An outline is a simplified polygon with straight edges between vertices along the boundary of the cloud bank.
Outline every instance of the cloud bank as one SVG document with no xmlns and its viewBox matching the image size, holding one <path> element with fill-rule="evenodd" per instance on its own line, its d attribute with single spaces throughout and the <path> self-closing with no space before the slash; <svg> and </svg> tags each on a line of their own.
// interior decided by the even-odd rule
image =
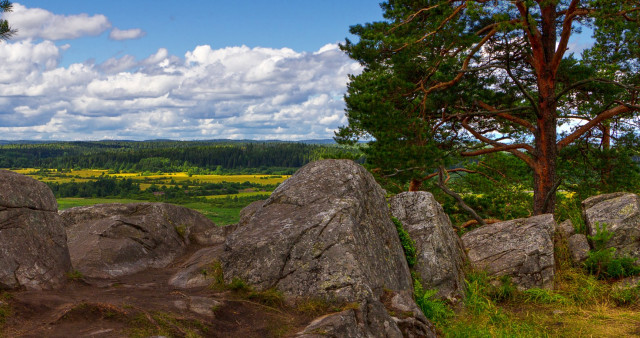
<svg viewBox="0 0 640 338">
<path fill-rule="evenodd" d="M 57 46 L 48 39 L 39 42 L 28 39 L 0 44 L 0 131 L 1 139 L 41 139 L 64 140 L 111 139 L 152 139 L 156 138 L 193 139 L 231 138 L 236 139 L 273 139 L 294 140 L 331 137 L 338 126 L 345 124 L 343 95 L 349 74 L 358 73 L 361 67 L 345 56 L 336 45 L 328 44 L 314 53 L 300 53 L 290 49 L 252 48 L 244 46 L 213 49 L 207 45 L 197 46 L 183 56 L 171 55 L 163 48 L 141 60 L 129 55 L 110 59 L 100 64 L 78 63 L 63 67 L 59 66 L 59 61 L 67 46 Z M 107 27 L 99 16 L 93 16 L 82 32 L 96 32 Z M 30 36 L 44 37 L 44 30 L 30 29 Z M 50 19 L 48 25 L 63 20 L 75 20 L 70 16 Z M 136 35 L 127 30 L 119 36 L 129 38 Z M 68 31 L 55 36 L 80 34 Z"/>
</svg>

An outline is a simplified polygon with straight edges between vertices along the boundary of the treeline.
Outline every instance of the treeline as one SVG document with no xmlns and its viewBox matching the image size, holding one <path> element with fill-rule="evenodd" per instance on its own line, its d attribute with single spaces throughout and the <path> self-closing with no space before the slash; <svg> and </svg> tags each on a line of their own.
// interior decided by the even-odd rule
<svg viewBox="0 0 640 338">
<path fill-rule="evenodd" d="M 354 147 L 286 142 L 175 141 L 101 141 L 97 142 L 62 142 L 38 144 L 9 144 L 0 146 L 0 168 L 35 168 L 74 169 L 88 168 L 95 169 L 109 169 L 121 172 L 152 172 L 191 171 L 195 173 L 206 173 L 201 170 L 215 171 L 225 174 L 224 170 L 236 172 L 250 168 L 259 168 L 261 173 L 285 174 L 290 172 L 289 168 L 298 168 L 312 161 L 327 158 L 347 158 L 363 162 L 362 153 Z M 270 172 L 268 168 L 281 168 Z"/>
</svg>

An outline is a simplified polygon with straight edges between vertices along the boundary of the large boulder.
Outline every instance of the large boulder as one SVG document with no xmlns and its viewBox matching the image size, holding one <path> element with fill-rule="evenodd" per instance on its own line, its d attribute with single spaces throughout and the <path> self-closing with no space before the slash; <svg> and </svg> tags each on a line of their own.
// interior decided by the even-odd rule
<svg viewBox="0 0 640 338">
<path fill-rule="evenodd" d="M 201 214 L 188 208 L 162 203 L 139 203 L 125 204 L 113 203 L 67 209 L 60 213 L 66 223 L 69 251 L 74 268 L 87 277 L 106 278 L 127 275 L 147 269 L 164 267 L 170 263 L 178 256 L 183 254 L 190 241 L 192 227 L 202 231 L 209 229 L 220 231 L 213 223 Z"/>
<path fill-rule="evenodd" d="M 598 228 L 606 224 L 606 229 L 612 233 L 610 240 L 606 243 L 605 247 L 614 247 L 619 254 L 629 255 L 636 258 L 640 258 L 640 196 L 629 193 L 614 193 L 590 197 L 582 202 L 583 214 L 584 218 L 589 234 L 593 236 L 597 233 Z"/>
<path fill-rule="evenodd" d="M 325 160 L 308 164 L 277 188 L 266 202 L 253 215 L 246 225 L 241 227 L 229 236 L 226 242 L 222 262 L 225 282 L 229 282 L 238 277 L 259 290 L 277 288 L 289 298 L 317 298 L 339 303 L 359 303 L 361 314 L 364 309 L 377 309 L 366 312 L 369 319 L 358 332 L 376 332 L 379 323 L 389 326 L 385 331 L 400 332 L 398 314 L 384 305 L 381 300 L 385 292 L 396 298 L 407 311 L 401 313 L 416 321 L 421 328 L 428 331 L 426 318 L 421 313 L 412 298 L 412 283 L 410 274 L 396 230 L 390 219 L 384 191 L 364 168 L 349 160 Z"/>
<path fill-rule="evenodd" d="M 545 214 L 523 219 L 518 219 L 486 225 L 462 235 L 462 240 L 472 267 L 485 270 L 492 276 L 510 276 L 515 285 L 520 289 L 539 288 L 552 288 L 554 276 L 554 253 L 553 238 L 556 225 L 552 214 Z"/>
<path fill-rule="evenodd" d="M 22 287 L 39 290 L 59 287 L 65 282 L 67 273 L 72 270 L 63 223 L 57 212 L 57 203 L 53 194 L 46 184 L 16 173 L 0 169 L 0 289 L 13 289 Z"/>
<path fill-rule="evenodd" d="M 415 242 L 416 248 L 416 262 L 414 269 L 421 279 L 425 288 L 438 288 L 437 296 L 455 302 L 461 300 L 464 294 L 465 278 L 463 270 L 466 258 L 461 240 L 454 231 L 450 219 L 430 192 L 418 191 L 416 192 L 406 192 L 393 196 L 390 200 L 391 213 L 402 223 L 404 228 Z"/>
</svg>

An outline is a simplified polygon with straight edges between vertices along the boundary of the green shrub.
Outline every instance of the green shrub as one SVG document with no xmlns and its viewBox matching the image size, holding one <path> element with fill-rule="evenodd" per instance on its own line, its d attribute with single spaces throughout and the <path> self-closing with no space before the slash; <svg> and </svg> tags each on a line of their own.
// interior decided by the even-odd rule
<svg viewBox="0 0 640 338">
<path fill-rule="evenodd" d="M 613 279 L 626 277 L 640 274 L 640 268 L 636 264 L 637 259 L 627 256 L 617 256 L 615 248 L 604 248 L 613 235 L 607 228 L 607 224 L 595 222 L 595 226 L 596 234 L 588 237 L 592 242 L 595 249 L 588 253 L 588 257 L 583 264 L 588 272 L 600 279 Z"/>
<path fill-rule="evenodd" d="M 415 275 L 413 279 L 414 285 L 414 296 L 417 304 L 428 319 L 435 323 L 445 323 L 454 316 L 454 313 L 445 301 L 439 299 L 434 297 L 438 290 L 432 289 L 424 290 L 419 278 L 418 279 Z"/>
<path fill-rule="evenodd" d="M 404 251 L 407 262 L 410 268 L 414 266 L 416 262 L 416 252 L 415 243 L 410 237 L 408 233 L 403 227 L 402 223 L 395 217 L 391 217 L 393 222 L 396 227 L 400 240 L 402 246 Z"/>
<path fill-rule="evenodd" d="M 596 234 L 592 236 L 587 237 L 592 241 L 595 250 L 600 250 L 604 249 L 606 245 L 613 235 L 614 234 L 607 229 L 607 224 L 605 223 L 595 222 L 595 226 Z"/>
</svg>

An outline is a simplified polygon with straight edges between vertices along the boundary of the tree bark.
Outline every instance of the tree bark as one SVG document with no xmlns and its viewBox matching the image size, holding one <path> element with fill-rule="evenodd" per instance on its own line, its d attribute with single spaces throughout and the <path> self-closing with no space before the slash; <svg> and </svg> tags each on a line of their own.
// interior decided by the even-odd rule
<svg viewBox="0 0 640 338">
<path fill-rule="evenodd" d="M 540 92 L 548 95 L 541 95 L 540 106 L 540 115 L 537 120 L 537 126 L 535 136 L 535 150 L 534 152 L 535 164 L 533 168 L 534 174 L 534 215 L 549 213 L 553 213 L 555 209 L 556 197 L 555 198 L 556 180 L 557 144 L 556 142 L 557 134 L 556 128 L 557 124 L 556 112 L 557 106 L 554 96 L 553 98 L 555 84 L 553 79 L 547 79 L 547 81 L 541 81 L 542 87 Z"/>
<path fill-rule="evenodd" d="M 414 179 L 411 180 L 409 188 L 409 191 L 420 191 L 422 185 L 422 181 L 414 178 Z"/>
<path fill-rule="evenodd" d="M 556 180 L 557 142 L 557 105 L 555 89 L 558 64 L 553 63 L 556 57 L 556 29 L 555 25 L 556 15 L 556 5 L 551 2 L 541 8 L 542 20 L 542 33 L 541 37 L 542 53 L 534 56 L 538 62 L 537 68 L 539 97 L 538 102 L 538 114 L 536 123 L 534 160 L 535 164 L 533 168 L 534 174 L 534 215 L 553 213 L 555 209 L 556 197 L 555 198 Z"/>
</svg>

